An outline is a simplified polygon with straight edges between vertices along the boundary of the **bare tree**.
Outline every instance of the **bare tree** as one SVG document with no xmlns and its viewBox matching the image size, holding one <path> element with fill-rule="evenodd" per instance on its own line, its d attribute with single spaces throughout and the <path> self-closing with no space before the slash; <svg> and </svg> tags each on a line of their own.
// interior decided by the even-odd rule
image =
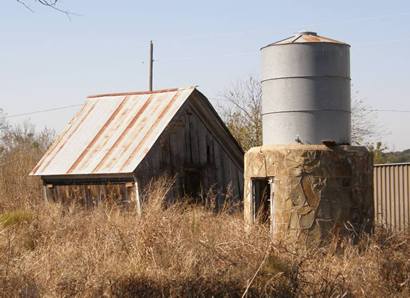
<svg viewBox="0 0 410 298">
<path fill-rule="evenodd" d="M 226 124 L 233 135 L 245 151 L 252 147 L 261 145 L 262 143 L 261 94 L 261 86 L 259 80 L 256 79 L 251 76 L 245 80 L 236 82 L 232 87 L 224 92 L 221 97 L 222 103 L 219 108 L 219 109 Z"/>
<path fill-rule="evenodd" d="M 59 2 L 59 0 L 33 0 L 29 1 L 25 0 L 14 0 L 16 1 L 22 5 L 27 9 L 32 12 L 34 12 L 34 10 L 32 7 L 33 4 L 38 4 L 52 9 L 62 13 L 66 15 L 69 19 L 72 15 L 76 14 L 65 9 L 63 9 L 58 6 Z"/>
<path fill-rule="evenodd" d="M 223 93 L 221 99 L 223 103 L 220 105 L 219 109 L 226 124 L 233 135 L 237 140 L 245 151 L 251 148 L 262 144 L 262 119 L 261 114 L 262 110 L 261 85 L 259 81 L 251 76 L 246 79 L 237 82 Z M 360 99 L 353 99 L 352 106 L 352 145 L 364 145 L 368 146 L 373 143 L 378 136 L 378 128 L 375 121 L 376 117 L 375 112 Z"/>
<path fill-rule="evenodd" d="M 381 136 L 379 134 L 380 128 L 376 123 L 377 116 L 375 112 L 371 107 L 364 103 L 362 99 L 357 98 L 353 98 L 352 101 L 351 126 L 352 124 L 351 133 L 352 145 L 362 145 L 369 146 L 376 141 L 377 138 Z"/>
</svg>

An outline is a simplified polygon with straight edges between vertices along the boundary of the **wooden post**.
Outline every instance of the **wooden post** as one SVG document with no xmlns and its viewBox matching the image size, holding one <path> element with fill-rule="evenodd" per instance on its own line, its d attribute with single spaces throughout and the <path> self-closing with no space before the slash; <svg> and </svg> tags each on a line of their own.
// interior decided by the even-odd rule
<svg viewBox="0 0 410 298">
<path fill-rule="evenodd" d="M 45 184 L 43 184 L 43 197 L 46 202 L 50 201 L 49 200 L 48 197 L 47 185 Z"/>
<path fill-rule="evenodd" d="M 134 185 L 135 191 L 136 207 L 136 211 L 138 216 L 141 216 L 142 213 L 141 200 L 139 192 L 139 189 L 137 180 L 135 180 Z"/>
<path fill-rule="evenodd" d="M 53 190 L 53 185 L 51 184 L 43 184 L 43 196 L 45 201 L 47 202 L 54 201 Z"/>
<path fill-rule="evenodd" d="M 134 194 L 135 196 L 134 190 L 134 186 L 135 184 L 131 182 L 127 182 L 126 184 L 125 182 L 125 201 L 128 209 L 133 200 Z"/>
</svg>

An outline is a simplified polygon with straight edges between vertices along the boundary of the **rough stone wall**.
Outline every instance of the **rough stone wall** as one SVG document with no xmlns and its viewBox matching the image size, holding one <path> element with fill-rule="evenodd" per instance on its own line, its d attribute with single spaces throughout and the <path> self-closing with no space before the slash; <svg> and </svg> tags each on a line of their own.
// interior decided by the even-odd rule
<svg viewBox="0 0 410 298">
<path fill-rule="evenodd" d="M 296 145 L 283 146 L 276 145 L 251 148 L 245 155 L 244 217 L 247 224 L 253 224 L 254 216 L 252 192 L 252 178 L 269 177 L 274 177 L 273 217 L 271 216 L 272 232 L 274 237 L 292 237 L 304 242 L 320 241 L 335 233 L 352 233 L 371 229 L 373 224 L 373 180 L 372 157 L 365 147 L 343 146 L 327 147 L 323 145 Z"/>
</svg>

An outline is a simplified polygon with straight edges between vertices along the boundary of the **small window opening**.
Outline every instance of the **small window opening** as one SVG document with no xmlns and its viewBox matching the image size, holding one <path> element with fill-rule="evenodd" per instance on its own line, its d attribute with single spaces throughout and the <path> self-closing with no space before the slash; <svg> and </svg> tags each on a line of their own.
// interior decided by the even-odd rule
<svg viewBox="0 0 410 298">
<path fill-rule="evenodd" d="M 268 177 L 266 178 L 258 178 L 252 179 L 252 192 L 254 207 L 254 217 L 257 222 L 262 223 L 269 223 L 271 217 L 270 212 L 271 214 L 271 181 L 274 180 Z"/>
</svg>

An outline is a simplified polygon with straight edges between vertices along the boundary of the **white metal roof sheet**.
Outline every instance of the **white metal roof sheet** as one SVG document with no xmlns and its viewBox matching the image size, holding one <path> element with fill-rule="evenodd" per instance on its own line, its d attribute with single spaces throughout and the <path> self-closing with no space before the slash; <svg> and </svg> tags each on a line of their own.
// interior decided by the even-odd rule
<svg viewBox="0 0 410 298">
<path fill-rule="evenodd" d="M 132 173 L 145 156 L 176 113 L 196 88 L 190 88 L 161 90 L 151 92 L 106 94 L 89 97 L 81 109 L 74 117 L 45 154 L 30 174 L 39 176 L 58 175 L 107 174 Z"/>
</svg>

